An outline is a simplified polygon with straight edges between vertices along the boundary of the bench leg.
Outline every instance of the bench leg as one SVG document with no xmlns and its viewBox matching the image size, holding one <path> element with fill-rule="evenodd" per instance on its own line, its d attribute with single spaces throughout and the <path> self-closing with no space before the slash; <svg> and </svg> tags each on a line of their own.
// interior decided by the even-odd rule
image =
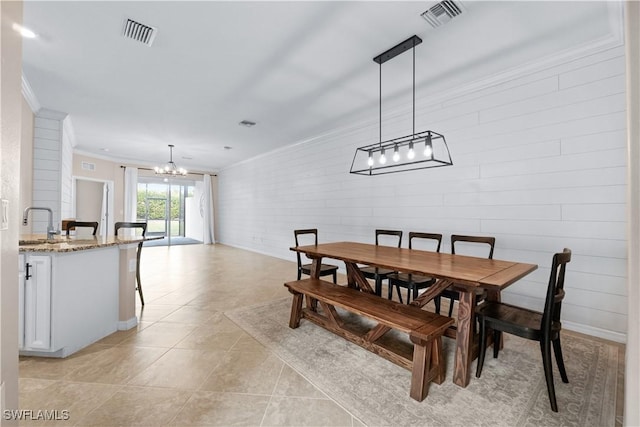
<svg viewBox="0 0 640 427">
<path fill-rule="evenodd" d="M 437 384 L 442 384 L 445 379 L 445 366 L 443 356 L 442 336 L 440 336 L 432 340 L 431 362 L 431 366 L 436 369 L 435 377 L 431 380 Z"/>
<path fill-rule="evenodd" d="M 293 330 L 299 326 L 302 314 L 302 309 L 303 299 L 304 295 L 299 293 L 293 293 L 293 297 L 291 313 L 289 325 Z"/>
<path fill-rule="evenodd" d="M 431 359 L 432 343 L 426 343 L 426 345 L 418 344 L 414 344 L 413 362 L 412 369 L 412 373 L 410 393 L 410 397 L 418 401 L 422 401 L 427 396 L 428 390 Z"/>
</svg>

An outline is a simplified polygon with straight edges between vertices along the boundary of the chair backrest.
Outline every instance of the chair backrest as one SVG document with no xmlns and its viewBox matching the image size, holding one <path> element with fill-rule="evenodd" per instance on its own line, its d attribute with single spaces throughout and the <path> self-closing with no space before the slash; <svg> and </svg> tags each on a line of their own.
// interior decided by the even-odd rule
<svg viewBox="0 0 640 427">
<path fill-rule="evenodd" d="M 456 242 L 476 243 L 483 244 L 488 244 L 490 248 L 489 250 L 488 259 L 493 259 L 494 248 L 496 239 L 494 237 L 482 236 L 451 235 L 451 253 L 456 254 L 455 246 Z"/>
<path fill-rule="evenodd" d="M 298 237 L 301 235 L 314 235 L 314 244 L 317 245 L 318 243 L 318 236 L 317 238 L 318 230 L 316 229 L 299 229 L 294 231 L 295 243 L 296 247 L 299 246 L 299 241 Z M 298 268 L 302 268 L 302 263 L 301 256 L 300 252 L 296 252 Z"/>
<path fill-rule="evenodd" d="M 93 228 L 93 230 L 92 235 L 95 236 L 98 228 L 99 224 L 98 222 L 89 222 L 75 221 L 71 221 L 67 223 L 66 235 L 69 236 L 70 229 L 74 229 L 78 227 L 84 227 Z"/>
<path fill-rule="evenodd" d="M 403 233 L 401 230 L 388 230 L 376 229 L 375 232 L 375 244 L 379 246 L 379 236 L 394 236 L 398 238 L 397 247 L 400 248 L 401 246 L 402 237 Z"/>
<path fill-rule="evenodd" d="M 571 261 L 571 250 L 565 247 L 563 252 L 554 254 L 552 262 L 550 277 L 548 285 L 543 314 L 541 327 L 544 333 L 551 333 L 551 328 L 554 322 L 560 322 L 561 305 L 565 295 L 564 289 L 564 283 L 566 268 L 566 264 Z"/>
<path fill-rule="evenodd" d="M 437 241 L 437 245 L 436 252 L 440 252 L 442 238 L 442 234 L 427 233 L 417 232 L 409 232 L 409 249 L 412 249 L 412 243 L 413 239 L 420 239 L 433 240 Z"/>
<path fill-rule="evenodd" d="M 127 229 L 131 229 L 140 228 L 142 231 L 142 236 L 145 237 L 146 233 L 147 226 L 147 222 L 116 222 L 114 225 L 114 234 L 117 238 L 118 234 L 118 231 L 122 228 Z"/>
</svg>

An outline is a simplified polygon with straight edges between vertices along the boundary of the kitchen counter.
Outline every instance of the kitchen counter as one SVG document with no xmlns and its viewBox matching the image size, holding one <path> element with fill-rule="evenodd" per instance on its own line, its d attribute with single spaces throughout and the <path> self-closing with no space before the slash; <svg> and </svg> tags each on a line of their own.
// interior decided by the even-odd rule
<svg viewBox="0 0 640 427">
<path fill-rule="evenodd" d="M 72 252 L 122 245 L 138 243 L 142 241 L 156 240 L 164 238 L 162 236 L 151 237 L 131 236 L 110 237 L 90 236 L 56 236 L 51 240 L 46 240 L 46 235 L 40 234 L 34 234 L 30 235 L 21 235 L 19 241 L 19 252 Z"/>
<path fill-rule="evenodd" d="M 135 276 L 137 247 L 140 242 L 163 238 L 158 237 L 124 236 L 120 237 L 66 236 L 57 235 L 49 241 L 45 235 L 21 235 L 19 242 L 19 302 L 20 306 L 19 327 L 19 346 L 21 355 L 52 357 L 66 357 L 117 330 L 127 330 L 137 325 L 135 308 L 136 288 Z"/>
</svg>

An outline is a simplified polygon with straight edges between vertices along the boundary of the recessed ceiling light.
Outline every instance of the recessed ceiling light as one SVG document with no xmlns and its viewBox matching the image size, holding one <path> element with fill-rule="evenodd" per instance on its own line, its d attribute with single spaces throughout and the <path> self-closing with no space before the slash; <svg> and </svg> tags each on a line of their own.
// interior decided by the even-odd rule
<svg viewBox="0 0 640 427">
<path fill-rule="evenodd" d="M 16 23 L 14 23 L 12 27 L 13 29 L 22 35 L 22 37 L 27 38 L 35 38 L 36 34 L 31 30 Z"/>
<path fill-rule="evenodd" d="M 252 127 L 256 125 L 256 122 L 255 122 L 248 120 L 241 120 L 243 121 L 239 122 L 239 125 L 247 127 Z"/>
<path fill-rule="evenodd" d="M 105 152 L 109 152 L 109 148 L 101 148 L 101 151 Z"/>
<path fill-rule="evenodd" d="M 224 148 L 223 146 L 224 150 L 230 150 L 233 148 L 230 146 L 224 146 Z"/>
<path fill-rule="evenodd" d="M 185 156 L 180 157 L 185 160 L 189 160 L 193 159 L 193 157 Z"/>
</svg>

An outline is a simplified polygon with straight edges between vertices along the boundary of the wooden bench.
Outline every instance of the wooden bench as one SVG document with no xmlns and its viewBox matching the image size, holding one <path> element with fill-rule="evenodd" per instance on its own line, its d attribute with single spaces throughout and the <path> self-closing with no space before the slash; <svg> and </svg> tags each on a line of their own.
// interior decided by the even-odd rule
<svg viewBox="0 0 640 427">
<path fill-rule="evenodd" d="M 296 329 L 303 317 L 384 358 L 412 372 L 410 395 L 413 399 L 421 401 L 427 396 L 429 382 L 442 383 L 445 377 L 445 368 L 442 356 L 442 335 L 447 328 L 454 323 L 454 319 L 422 310 L 418 307 L 406 305 L 385 299 L 378 296 L 318 279 L 311 278 L 285 283 L 285 285 L 293 295 L 293 300 L 289 327 Z M 377 325 L 365 332 L 357 331 L 344 323 L 335 307 L 340 308 L 375 321 Z M 391 347 L 377 341 L 391 329 L 407 333 L 413 345 L 412 351 L 403 352 L 395 346 Z M 307 305 L 303 308 L 304 295 L 307 295 Z M 318 302 L 322 310 L 318 311 Z"/>
</svg>

